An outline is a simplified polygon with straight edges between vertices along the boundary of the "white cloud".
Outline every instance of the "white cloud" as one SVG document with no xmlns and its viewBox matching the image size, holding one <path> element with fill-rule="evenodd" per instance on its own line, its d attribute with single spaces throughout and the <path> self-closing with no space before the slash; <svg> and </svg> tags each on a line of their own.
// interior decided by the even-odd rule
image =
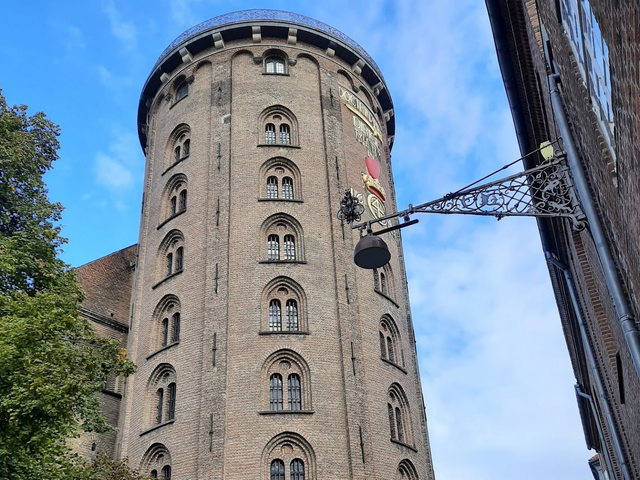
<svg viewBox="0 0 640 480">
<path fill-rule="evenodd" d="M 133 22 L 123 20 L 121 15 L 116 6 L 114 0 L 106 0 L 103 4 L 103 11 L 106 13 L 109 20 L 112 34 L 118 39 L 125 49 L 134 49 L 137 45 L 137 30 Z"/>
<path fill-rule="evenodd" d="M 103 153 L 104 152 L 99 152 L 96 156 L 96 166 L 97 182 L 112 189 L 130 188 L 133 184 L 133 174 L 124 165 L 114 158 Z"/>
<path fill-rule="evenodd" d="M 114 127 L 112 133 L 114 139 L 109 146 L 108 153 L 100 151 L 96 154 L 95 161 L 96 182 L 106 187 L 114 193 L 123 192 L 130 190 L 142 175 L 142 167 L 144 164 L 139 151 L 139 147 L 135 135 L 129 132 L 124 131 L 119 127 Z"/>
</svg>

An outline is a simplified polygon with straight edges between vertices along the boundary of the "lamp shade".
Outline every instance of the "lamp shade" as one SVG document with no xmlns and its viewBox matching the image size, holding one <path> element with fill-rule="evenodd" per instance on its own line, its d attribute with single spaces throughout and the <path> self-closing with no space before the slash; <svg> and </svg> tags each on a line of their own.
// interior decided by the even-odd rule
<svg viewBox="0 0 640 480">
<path fill-rule="evenodd" d="M 385 265 L 389 262 L 391 255 L 388 247 L 382 239 L 375 235 L 367 235 L 359 240 L 354 250 L 354 261 L 357 266 L 366 269 L 372 269 L 379 268 Z"/>
</svg>

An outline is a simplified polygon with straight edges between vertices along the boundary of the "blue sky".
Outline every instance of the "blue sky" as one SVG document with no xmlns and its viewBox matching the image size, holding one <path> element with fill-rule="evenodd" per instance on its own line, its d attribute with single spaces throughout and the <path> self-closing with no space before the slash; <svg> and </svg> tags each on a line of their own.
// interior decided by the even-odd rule
<svg viewBox="0 0 640 480">
<path fill-rule="evenodd" d="M 498 67 L 485 6 L 483 0 L 329 1 L 232 1 L 192 0 L 55 2 L 36 0 L 6 5 L 0 37 L 0 86 L 9 103 L 27 103 L 31 113 L 42 110 L 62 128 L 60 159 L 46 176 L 51 199 L 65 204 L 63 233 L 69 240 L 62 258 L 75 267 L 137 242 L 144 160 L 136 134 L 136 111 L 142 85 L 159 55 L 174 38 L 192 25 L 226 12 L 251 8 L 283 9 L 310 16 L 338 28 L 365 48 L 383 71 L 395 105 L 397 131 L 392 159 L 399 208 L 440 197 L 520 157 Z M 587 460 L 595 452 L 586 450 L 573 391 L 574 379 L 533 218 L 508 218 L 498 222 L 489 218 L 432 215 L 420 217 L 420 223 L 403 232 L 415 330 L 437 480 L 589 479 Z"/>
</svg>

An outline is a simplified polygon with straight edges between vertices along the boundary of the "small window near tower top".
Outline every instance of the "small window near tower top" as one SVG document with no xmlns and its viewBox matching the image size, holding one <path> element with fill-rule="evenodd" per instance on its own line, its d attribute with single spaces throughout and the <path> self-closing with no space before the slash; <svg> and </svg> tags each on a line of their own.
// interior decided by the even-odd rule
<svg viewBox="0 0 640 480">
<path fill-rule="evenodd" d="M 265 72 L 269 74 L 285 74 L 285 63 L 283 58 L 277 57 L 268 57 L 265 62 Z"/>
<path fill-rule="evenodd" d="M 176 102 L 180 101 L 182 99 L 188 95 L 188 90 L 189 86 L 187 81 L 183 81 L 178 87 L 176 90 Z"/>
</svg>

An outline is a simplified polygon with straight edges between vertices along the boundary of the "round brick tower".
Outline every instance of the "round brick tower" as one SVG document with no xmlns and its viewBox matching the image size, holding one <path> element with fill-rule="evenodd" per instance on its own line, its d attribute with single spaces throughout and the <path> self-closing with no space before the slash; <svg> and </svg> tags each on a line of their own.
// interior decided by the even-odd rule
<svg viewBox="0 0 640 480">
<path fill-rule="evenodd" d="M 119 433 L 119 455 L 157 478 L 213 480 L 253 479 L 260 480 L 431 479 L 433 475 L 399 233 L 385 235 L 393 257 L 382 270 L 360 270 L 351 259 L 359 235 L 336 218 L 340 200 L 348 188 L 366 205 L 364 220 L 395 209 L 390 153 L 395 128 L 392 101 L 378 66 L 358 44 L 330 26 L 300 15 L 272 10 L 250 10 L 216 17 L 183 33 L 162 53 L 144 87 L 138 111 L 139 135 L 146 157 L 143 205 L 128 349 L 139 370 L 127 380 Z"/>
</svg>

